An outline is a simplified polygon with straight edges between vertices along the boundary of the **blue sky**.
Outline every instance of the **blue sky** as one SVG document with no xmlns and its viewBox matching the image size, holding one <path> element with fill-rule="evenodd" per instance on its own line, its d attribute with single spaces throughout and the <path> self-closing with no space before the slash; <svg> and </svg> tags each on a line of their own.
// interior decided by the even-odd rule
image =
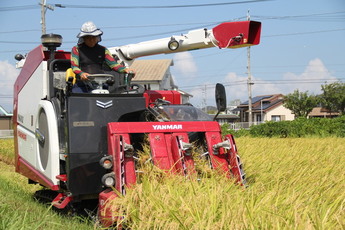
<svg viewBox="0 0 345 230">
<path fill-rule="evenodd" d="M 47 33 L 56 33 L 63 36 L 63 44 L 60 48 L 69 51 L 76 42 L 80 26 L 87 21 L 93 21 L 104 33 L 101 44 L 108 47 L 118 46 L 183 34 L 193 29 L 206 28 L 210 29 L 223 21 L 245 20 L 249 9 L 251 19 L 262 23 L 261 44 L 251 47 L 251 73 L 254 84 L 252 90 L 253 96 L 267 94 L 281 93 L 286 94 L 291 93 L 296 89 L 316 94 L 321 93 L 321 85 L 339 80 L 345 81 L 345 0 L 277 0 L 252 2 L 237 0 L 170 1 L 162 0 L 141 1 L 137 0 L 117 2 L 108 0 L 86 0 L 82 1 L 70 0 L 46 0 L 49 5 L 62 4 L 67 8 L 55 7 L 54 11 L 47 10 L 46 15 Z M 243 101 L 248 100 L 247 82 L 247 48 L 225 50 L 210 48 L 191 52 L 145 57 L 140 59 L 174 59 L 174 66 L 170 68 L 179 88 L 194 95 L 191 103 L 200 107 L 205 97 L 208 105 L 214 105 L 214 85 L 219 82 L 225 84 L 229 101 L 237 99 Z M 14 55 L 18 53 L 25 54 L 40 43 L 41 29 L 40 19 L 41 15 L 39 0 L 0 0 L 0 105 L 10 111 L 12 110 L 13 83 L 18 75 L 15 65 Z M 227 3 L 236 2 L 241 4 L 226 4 L 215 6 L 148 8 L 141 8 L 137 6 L 165 6 L 194 4 Z M 120 8 L 100 9 L 107 6 L 116 6 Z"/>
</svg>

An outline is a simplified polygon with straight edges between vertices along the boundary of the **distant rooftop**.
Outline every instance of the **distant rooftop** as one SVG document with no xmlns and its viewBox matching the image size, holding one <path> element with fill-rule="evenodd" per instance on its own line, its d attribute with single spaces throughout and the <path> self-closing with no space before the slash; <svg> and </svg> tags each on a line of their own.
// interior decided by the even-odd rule
<svg viewBox="0 0 345 230">
<path fill-rule="evenodd" d="M 135 60 L 131 66 L 130 66 L 132 69 L 136 70 L 136 74 L 132 81 L 161 81 L 166 73 L 168 71 L 169 67 L 173 65 L 173 61 L 170 59 L 162 59 L 160 60 Z"/>
<path fill-rule="evenodd" d="M 253 108 L 251 109 L 256 110 L 266 110 L 268 108 L 272 107 L 277 104 L 281 103 L 284 100 L 280 99 L 279 99 L 271 102 L 266 103 L 264 102 L 263 102 L 261 107 L 261 104 L 260 104 Z"/>
<path fill-rule="evenodd" d="M 271 95 L 263 95 L 257 96 L 252 98 L 252 111 L 270 110 L 276 106 L 278 106 L 283 103 L 283 95 L 281 94 L 273 94 Z M 240 111 L 244 109 L 248 109 L 248 101 L 242 103 L 235 109 L 232 111 Z"/>
<path fill-rule="evenodd" d="M 257 96 L 253 98 L 252 99 L 252 104 L 256 104 L 255 103 L 265 99 L 267 99 L 273 96 L 274 95 L 265 95 L 263 96 Z M 246 101 L 242 103 L 240 104 L 242 105 L 248 105 L 248 103 L 250 102 Z"/>
<path fill-rule="evenodd" d="M 3 116 L 11 116 L 14 114 L 10 113 L 8 113 L 0 104 L 0 115 Z"/>
</svg>

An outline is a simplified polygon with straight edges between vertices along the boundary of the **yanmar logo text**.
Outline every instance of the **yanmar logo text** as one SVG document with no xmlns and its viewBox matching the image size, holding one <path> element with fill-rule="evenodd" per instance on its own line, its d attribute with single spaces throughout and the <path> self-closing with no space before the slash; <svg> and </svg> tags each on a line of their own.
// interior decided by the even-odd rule
<svg viewBox="0 0 345 230">
<path fill-rule="evenodd" d="M 152 125 L 153 129 L 156 130 L 167 130 L 172 129 L 176 130 L 183 129 L 182 124 L 178 124 L 176 125 Z"/>
<path fill-rule="evenodd" d="M 27 135 L 24 133 L 20 131 L 17 132 L 18 137 L 24 140 L 25 142 L 27 139 Z"/>
</svg>

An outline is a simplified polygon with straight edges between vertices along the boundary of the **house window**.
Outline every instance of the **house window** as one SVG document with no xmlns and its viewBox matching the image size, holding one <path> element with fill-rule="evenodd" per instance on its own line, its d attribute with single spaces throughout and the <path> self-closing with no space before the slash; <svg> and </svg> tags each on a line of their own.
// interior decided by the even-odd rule
<svg viewBox="0 0 345 230">
<path fill-rule="evenodd" d="M 279 115 L 272 115 L 271 118 L 272 121 L 281 121 L 281 116 Z"/>
</svg>

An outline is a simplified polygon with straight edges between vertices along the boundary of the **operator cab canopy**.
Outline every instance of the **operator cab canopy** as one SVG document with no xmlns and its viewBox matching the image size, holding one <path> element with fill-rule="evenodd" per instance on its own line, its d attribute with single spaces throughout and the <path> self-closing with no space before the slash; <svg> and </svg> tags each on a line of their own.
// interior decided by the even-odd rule
<svg viewBox="0 0 345 230">
<path fill-rule="evenodd" d="M 210 121 L 212 120 L 210 116 L 201 110 L 192 106 L 193 105 L 161 105 L 155 108 L 156 112 L 158 112 L 158 114 L 157 119 L 163 121 Z"/>
</svg>

